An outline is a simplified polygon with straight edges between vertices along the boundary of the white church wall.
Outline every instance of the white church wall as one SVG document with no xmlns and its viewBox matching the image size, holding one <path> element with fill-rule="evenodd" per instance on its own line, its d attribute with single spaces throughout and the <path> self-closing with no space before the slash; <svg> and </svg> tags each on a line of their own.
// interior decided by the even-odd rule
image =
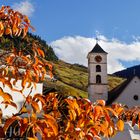
<svg viewBox="0 0 140 140">
<path fill-rule="evenodd" d="M 118 102 L 124 104 L 125 104 L 129 107 L 131 107 L 135 106 L 140 105 L 140 80 L 139 78 L 135 76 L 123 91 L 120 95 L 114 102 Z M 135 100 L 134 97 L 135 95 L 138 96 L 138 100 Z"/>
<path fill-rule="evenodd" d="M 99 99 L 107 100 L 108 94 L 107 89 L 108 91 L 107 86 L 108 85 L 104 85 L 100 86 L 99 84 L 98 88 L 96 85 L 91 85 L 88 87 L 88 91 L 90 94 L 89 95 L 89 99 L 93 102 L 94 102 Z"/>
<path fill-rule="evenodd" d="M 106 64 L 102 64 L 98 63 L 99 64 L 90 64 L 89 67 L 89 73 L 90 71 L 89 75 L 90 73 L 89 79 L 90 83 L 96 83 L 96 75 L 101 75 L 102 80 L 102 84 L 103 83 L 107 84 L 107 68 Z M 96 72 L 96 65 L 100 65 L 101 67 L 101 72 Z"/>
<path fill-rule="evenodd" d="M 105 64 L 101 64 L 101 68 L 102 72 L 101 71 L 102 82 L 103 84 L 107 84 L 107 65 Z M 97 74 L 98 74 L 98 73 L 97 72 Z"/>
<path fill-rule="evenodd" d="M 88 63 L 89 79 L 89 83 L 88 87 L 89 99 L 93 102 L 97 100 L 98 99 L 102 99 L 107 100 L 108 89 L 107 86 L 107 54 L 103 53 L 89 53 L 88 56 Z M 99 75 L 101 76 L 101 83 L 96 83 L 96 76 Z M 101 66 L 101 71 L 99 72 L 96 71 L 96 66 L 99 65 Z M 101 56 L 102 60 L 98 62 L 95 58 L 97 57 L 95 56 Z"/>
<path fill-rule="evenodd" d="M 3 117 L 10 116 L 11 116 L 13 112 L 13 114 L 18 113 L 19 109 L 20 111 L 21 106 L 25 100 L 25 99 L 21 93 L 19 92 L 12 91 L 8 86 L 3 87 L 3 85 L 0 81 L 0 86 L 4 91 L 8 93 L 12 96 L 13 100 L 17 105 L 17 109 L 9 105 L 5 110 L 5 106 L 4 104 L 0 106 L 1 110 L 2 108 L 3 113 Z M 36 83 L 36 88 L 32 82 L 32 84 L 30 88 L 27 88 L 27 84 L 26 86 L 24 90 L 23 89 L 23 94 L 26 96 L 30 93 L 31 89 L 32 86 L 32 91 L 30 95 L 32 95 L 32 96 L 37 93 L 38 93 L 42 94 L 43 86 L 43 84 L 41 83 Z M 22 87 L 21 84 L 21 80 L 18 80 L 15 86 L 14 87 L 14 88 L 19 90 L 20 89 L 21 91 Z M 0 102 L 4 101 L 3 100 L 0 96 Z M 12 81 L 15 79 L 10 80 Z"/>
</svg>

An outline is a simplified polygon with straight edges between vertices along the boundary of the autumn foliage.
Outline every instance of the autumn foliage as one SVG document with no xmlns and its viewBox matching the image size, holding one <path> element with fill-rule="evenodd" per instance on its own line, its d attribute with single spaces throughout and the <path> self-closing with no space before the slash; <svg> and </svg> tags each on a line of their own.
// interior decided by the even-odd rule
<svg viewBox="0 0 140 140">
<path fill-rule="evenodd" d="M 30 24 L 28 17 L 18 12 L 13 10 L 8 6 L 3 6 L 0 10 L 0 37 L 4 36 L 12 39 L 16 37 L 21 41 L 18 45 L 14 46 L 14 44 L 9 44 L 7 51 L 6 47 L 0 55 L 0 80 L 4 86 L 6 85 L 12 90 L 24 95 L 25 101 L 19 112 L 8 118 L 3 120 L 2 114 L 2 110 L 0 110 L 0 123 L 5 125 L 2 128 L 5 136 L 3 137 L 7 138 L 7 134 L 9 130 L 9 127 L 13 127 L 13 131 L 12 138 L 24 138 L 30 140 L 37 140 L 39 135 L 43 140 L 62 140 L 76 140 L 83 139 L 92 140 L 94 139 L 99 140 L 103 137 L 111 137 L 115 135 L 118 131 L 123 131 L 125 121 L 132 121 L 132 126 L 137 124 L 140 130 L 140 110 L 137 108 L 129 109 L 119 104 L 115 104 L 109 107 L 105 106 L 105 102 L 103 100 L 99 100 L 95 103 L 91 103 L 88 99 L 68 97 L 54 93 L 44 95 L 37 93 L 32 97 L 29 92 L 28 96 L 26 96 L 22 93 L 24 88 L 28 88 L 31 87 L 32 92 L 32 82 L 34 87 L 37 83 L 44 80 L 46 73 L 52 75 L 52 65 L 44 59 L 44 53 L 39 46 L 37 42 L 29 42 L 26 36 L 29 28 L 34 29 Z M 0 89 L 0 95 L 3 100 L 0 104 L 5 104 L 5 108 L 10 105 L 16 108 L 18 106 L 13 101 L 12 96 L 8 93 L 4 92 L 2 86 Z M 22 90 L 18 90 L 13 87 L 19 79 L 22 79 Z M 26 45 L 22 44 L 22 40 L 26 41 Z M 14 81 L 11 81 L 11 77 L 15 79 Z"/>
</svg>

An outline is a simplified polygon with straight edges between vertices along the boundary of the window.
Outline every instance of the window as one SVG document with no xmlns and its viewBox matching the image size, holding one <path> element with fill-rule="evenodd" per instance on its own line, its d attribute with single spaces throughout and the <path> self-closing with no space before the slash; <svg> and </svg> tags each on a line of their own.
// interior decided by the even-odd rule
<svg viewBox="0 0 140 140">
<path fill-rule="evenodd" d="M 101 66 L 100 65 L 96 65 L 96 72 L 101 72 Z"/>
<path fill-rule="evenodd" d="M 96 77 L 96 83 L 99 83 L 97 84 L 101 83 L 101 77 L 102 76 L 98 75 Z"/>
<path fill-rule="evenodd" d="M 137 101 L 138 99 L 138 95 L 134 95 L 133 98 L 133 99 Z"/>
</svg>

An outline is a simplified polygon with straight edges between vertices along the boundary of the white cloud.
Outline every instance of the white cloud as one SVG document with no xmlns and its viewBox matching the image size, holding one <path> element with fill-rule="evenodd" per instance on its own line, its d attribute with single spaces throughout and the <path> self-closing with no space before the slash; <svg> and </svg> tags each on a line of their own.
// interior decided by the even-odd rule
<svg viewBox="0 0 140 140">
<path fill-rule="evenodd" d="M 27 0 L 25 1 L 23 1 L 18 3 L 14 3 L 12 7 L 13 9 L 18 11 L 25 15 L 29 16 L 33 16 L 32 15 L 35 9 L 34 8 L 33 4 Z"/>
<path fill-rule="evenodd" d="M 125 67 L 121 62 L 120 60 L 128 62 L 132 62 L 136 60 L 139 61 L 140 61 L 140 41 L 136 40 L 133 42 L 129 44 L 125 43 L 115 39 L 110 40 L 104 36 L 102 35 L 98 36 L 98 37 L 100 41 L 99 42 L 100 46 L 107 52 L 108 52 L 108 73 L 112 73 L 119 70 L 124 69 Z M 96 42 L 95 38 L 88 38 L 80 36 L 76 36 L 74 37 L 68 36 L 52 42 L 51 41 L 50 45 L 53 46 L 55 52 L 59 58 L 66 61 L 66 62 L 73 63 L 78 63 L 87 66 L 87 58 L 86 58 L 88 53 L 94 46 Z"/>
</svg>

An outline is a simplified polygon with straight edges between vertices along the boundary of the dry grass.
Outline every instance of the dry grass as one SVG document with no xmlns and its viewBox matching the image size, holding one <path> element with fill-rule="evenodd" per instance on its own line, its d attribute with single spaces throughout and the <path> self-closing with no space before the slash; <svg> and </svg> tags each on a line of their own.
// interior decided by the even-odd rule
<svg viewBox="0 0 140 140">
<path fill-rule="evenodd" d="M 79 65 L 74 65 L 66 63 L 62 61 L 57 61 L 59 62 L 53 63 L 54 69 L 54 75 L 56 76 L 57 82 L 54 83 L 50 82 L 47 83 L 48 87 L 53 87 L 63 94 L 75 96 L 79 96 L 86 97 L 88 96 L 87 90 L 88 84 L 88 76 L 87 69 L 83 67 L 77 66 Z M 112 76 L 108 76 L 108 85 L 109 91 L 116 87 L 117 86 L 124 81 L 124 79 Z"/>
</svg>

